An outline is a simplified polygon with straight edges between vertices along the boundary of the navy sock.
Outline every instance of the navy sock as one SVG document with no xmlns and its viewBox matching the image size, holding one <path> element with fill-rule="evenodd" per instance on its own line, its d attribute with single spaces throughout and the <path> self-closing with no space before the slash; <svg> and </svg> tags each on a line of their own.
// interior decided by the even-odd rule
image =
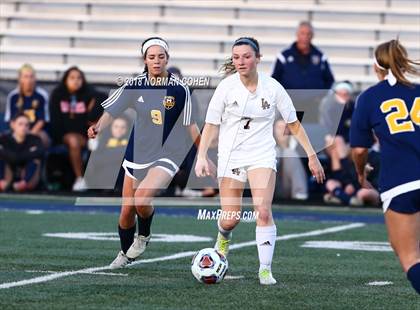
<svg viewBox="0 0 420 310">
<path fill-rule="evenodd" d="M 407 275 L 408 280 L 410 281 L 413 287 L 417 292 L 419 295 L 420 293 L 420 263 L 418 263 L 414 265 L 408 270 Z"/>
<path fill-rule="evenodd" d="M 338 187 L 333 190 L 333 195 L 338 198 L 345 204 L 348 205 L 351 197 L 347 194 L 344 191 L 341 187 Z"/>
<path fill-rule="evenodd" d="M 127 229 L 124 229 L 119 226 L 118 225 L 119 238 L 120 236 L 121 249 L 125 254 L 132 244 L 134 240 L 134 236 L 136 228 L 136 224 L 132 227 Z"/>
<path fill-rule="evenodd" d="M 138 234 L 142 236 L 147 237 L 150 235 L 150 229 L 152 221 L 154 214 L 154 210 L 151 215 L 147 218 L 143 218 L 139 215 L 137 213 L 138 227 Z"/>
</svg>

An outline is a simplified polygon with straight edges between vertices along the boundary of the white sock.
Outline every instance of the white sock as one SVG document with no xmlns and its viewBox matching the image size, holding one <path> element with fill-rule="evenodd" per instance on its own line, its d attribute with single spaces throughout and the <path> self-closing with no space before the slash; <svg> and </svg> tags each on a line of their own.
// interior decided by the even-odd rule
<svg viewBox="0 0 420 310">
<path fill-rule="evenodd" d="M 260 265 L 259 270 L 267 269 L 271 271 L 271 265 L 275 246 L 276 236 L 277 231 L 276 230 L 276 225 L 270 226 L 256 226 L 256 240 L 257 246 Z"/>
<path fill-rule="evenodd" d="M 231 230 L 225 230 L 225 229 L 221 227 L 220 222 L 219 220 L 218 223 L 218 229 L 222 236 L 226 239 L 231 239 Z"/>
</svg>

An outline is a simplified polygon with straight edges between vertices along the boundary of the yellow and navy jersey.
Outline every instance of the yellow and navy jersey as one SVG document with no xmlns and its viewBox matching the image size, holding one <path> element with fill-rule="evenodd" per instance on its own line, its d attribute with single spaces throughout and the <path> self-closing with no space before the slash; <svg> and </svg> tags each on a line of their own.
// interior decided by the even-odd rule
<svg viewBox="0 0 420 310">
<path fill-rule="evenodd" d="M 192 116 L 192 109 L 190 93 L 188 87 L 173 75 L 169 74 L 168 78 L 160 86 L 152 85 L 149 80 L 147 73 L 144 73 L 124 85 L 110 96 L 107 100 L 102 103 L 103 108 L 114 117 L 118 116 L 131 107 L 136 113 L 135 121 L 126 155 L 126 159 L 137 163 L 142 163 L 151 162 L 161 158 L 169 158 L 179 166 L 185 157 L 192 143 L 186 127 L 193 123 Z"/>
<path fill-rule="evenodd" d="M 393 86 L 389 85 L 388 81 L 384 80 L 366 90 L 358 97 L 350 129 L 350 138 L 351 146 L 369 148 L 373 143 L 373 133 L 378 137 L 381 147 L 380 159 L 381 163 L 381 169 L 379 183 L 379 188 L 382 193 L 381 198 L 388 193 L 399 194 L 420 188 L 420 85 L 416 84 L 410 87 L 399 83 Z"/>
<path fill-rule="evenodd" d="M 19 113 L 24 113 L 29 119 L 32 127 L 38 120 L 49 122 L 49 114 L 48 103 L 49 99 L 48 94 L 45 90 L 37 86 L 31 96 L 25 96 L 21 95 L 18 88 L 15 89 L 10 92 L 7 97 L 5 112 L 5 122 L 9 122 L 13 117 Z"/>
</svg>

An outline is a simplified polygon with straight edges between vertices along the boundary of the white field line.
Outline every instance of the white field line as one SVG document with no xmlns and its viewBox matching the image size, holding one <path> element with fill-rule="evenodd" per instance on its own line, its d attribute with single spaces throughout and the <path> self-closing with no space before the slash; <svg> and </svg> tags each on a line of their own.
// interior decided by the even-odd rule
<svg viewBox="0 0 420 310">
<path fill-rule="evenodd" d="M 25 212 L 27 213 L 25 214 L 38 215 L 46 213 L 42 210 L 29 210 Z"/>
<path fill-rule="evenodd" d="M 242 279 L 245 277 L 241 275 L 238 276 L 226 275 L 224 279 L 227 280 L 233 280 Z"/>
<path fill-rule="evenodd" d="M 58 272 L 56 273 L 24 280 L 12 282 L 8 282 L 0 284 L 0 289 L 6 289 L 14 287 L 29 285 L 51 281 L 60 278 L 80 274 L 84 274 L 88 273 L 91 274 L 111 269 L 108 264 L 107 266 L 87 268 L 73 271 Z M 353 223 L 351 224 L 336 226 L 324 229 L 316 230 L 303 233 L 299 233 L 279 236 L 275 240 L 287 240 L 305 237 L 317 236 L 325 234 L 338 232 L 365 226 L 363 223 Z M 187 257 L 194 255 L 197 251 L 187 251 L 185 252 L 181 252 L 170 255 L 155 258 L 139 260 L 129 265 L 130 266 L 141 264 L 157 262 L 177 259 Z M 255 245 L 256 241 L 249 241 L 235 244 L 230 247 L 230 249 L 237 249 L 250 246 Z"/>
<path fill-rule="evenodd" d="M 365 285 L 376 286 L 382 286 L 391 285 L 394 283 L 390 281 L 373 281 L 375 282 L 370 282 Z"/>
</svg>

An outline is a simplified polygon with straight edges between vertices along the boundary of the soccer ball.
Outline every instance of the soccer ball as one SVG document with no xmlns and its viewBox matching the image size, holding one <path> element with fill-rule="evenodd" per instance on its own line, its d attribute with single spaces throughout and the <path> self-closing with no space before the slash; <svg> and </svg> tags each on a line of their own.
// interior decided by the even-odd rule
<svg viewBox="0 0 420 310">
<path fill-rule="evenodd" d="M 191 268 L 192 273 L 196 279 L 200 282 L 207 284 L 213 284 L 221 282 L 225 276 L 228 269 L 228 262 L 225 256 L 213 248 L 206 248 L 197 252 L 192 259 Z"/>
</svg>

